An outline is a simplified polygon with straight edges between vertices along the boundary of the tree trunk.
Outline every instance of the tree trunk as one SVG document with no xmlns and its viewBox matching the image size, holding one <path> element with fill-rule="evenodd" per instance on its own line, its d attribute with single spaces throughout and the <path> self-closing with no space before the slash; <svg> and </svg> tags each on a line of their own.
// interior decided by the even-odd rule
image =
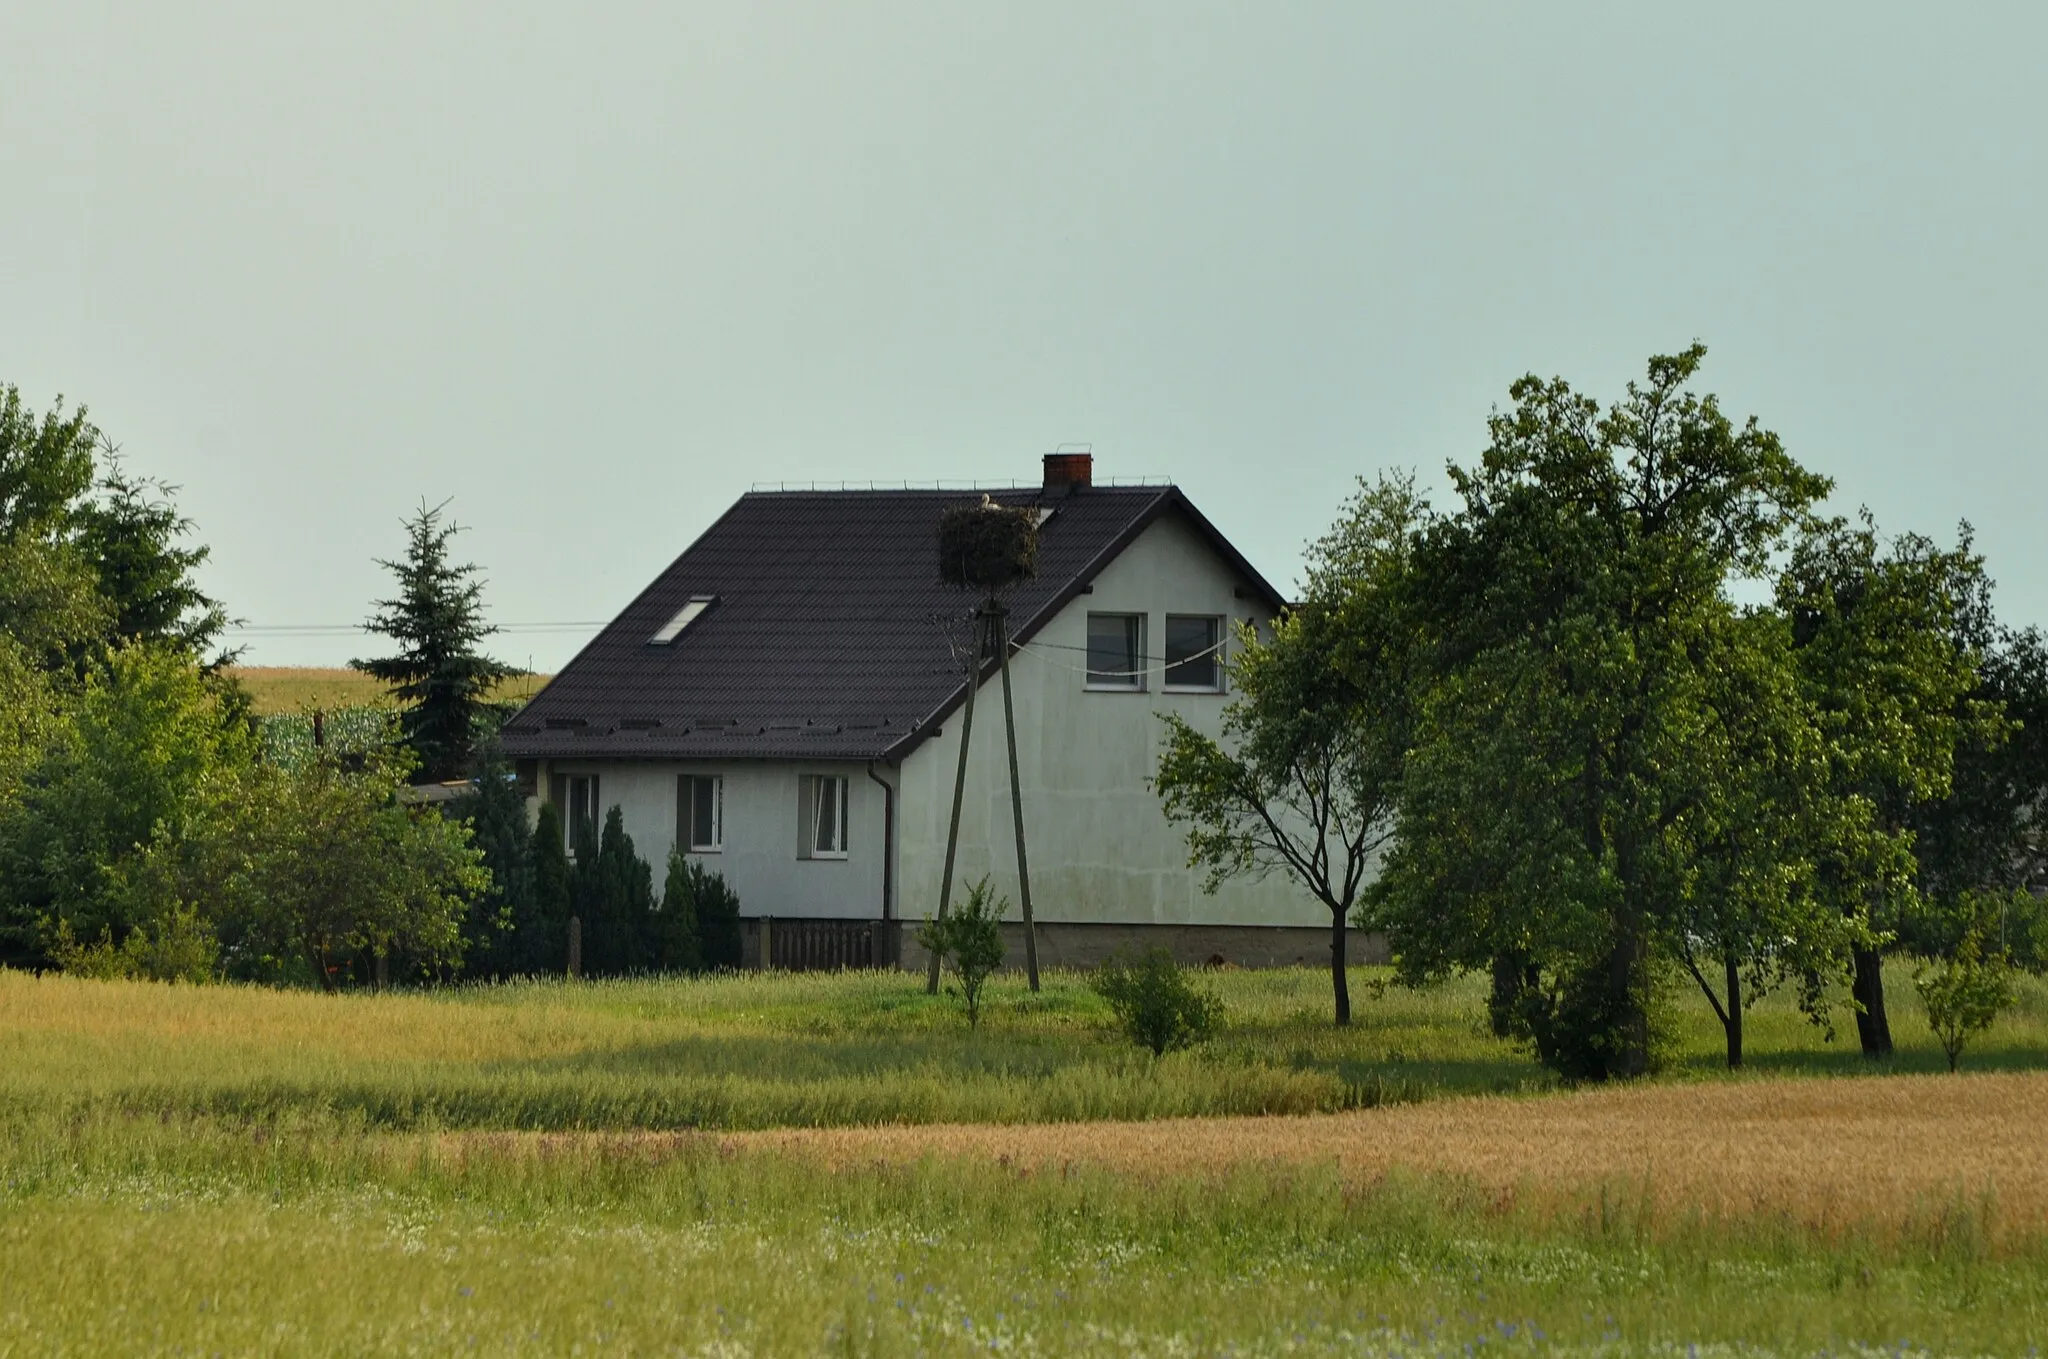
<svg viewBox="0 0 2048 1359">
<path fill-rule="evenodd" d="M 1859 949 L 1855 951 L 1852 993 L 1858 1007 L 1856 1018 L 1863 1055 L 1874 1060 L 1893 1056 L 1894 1046 L 1886 1012 L 1882 970 L 1882 955 L 1877 949 Z"/>
<path fill-rule="evenodd" d="M 1631 912 L 1618 922 L 1618 935 L 1607 963 L 1608 1010 L 1607 1021 L 1610 1026 L 1611 1057 L 1605 1076 L 1627 1079 L 1647 1075 L 1650 1065 L 1647 981 L 1647 938 Z"/>
<path fill-rule="evenodd" d="M 1731 1070 L 1741 1068 L 1743 1064 L 1743 1003 L 1740 972 L 1736 955 L 1731 951 L 1724 955 L 1725 976 L 1727 993 L 1727 1009 L 1725 1021 L 1727 1048 L 1727 1065 Z"/>
<path fill-rule="evenodd" d="M 1537 973 L 1523 952 L 1511 951 L 1495 955 L 1491 967 L 1491 989 L 1488 1006 L 1489 1026 L 1494 1037 L 1505 1039 L 1520 1037 L 1527 1033 L 1522 1021 L 1523 993 L 1537 984 Z"/>
<path fill-rule="evenodd" d="M 1336 1027 L 1347 1027 L 1351 1022 L 1351 1008 L 1348 987 L 1346 935 L 1348 922 L 1347 911 L 1334 908 L 1331 941 L 1333 983 Z"/>
</svg>

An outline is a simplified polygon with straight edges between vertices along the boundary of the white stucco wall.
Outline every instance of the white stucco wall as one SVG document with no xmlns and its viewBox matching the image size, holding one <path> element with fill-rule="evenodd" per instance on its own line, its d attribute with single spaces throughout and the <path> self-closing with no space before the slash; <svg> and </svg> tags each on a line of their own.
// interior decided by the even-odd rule
<svg viewBox="0 0 2048 1359">
<path fill-rule="evenodd" d="M 1329 924 L 1328 911 L 1283 875 L 1226 884 L 1214 897 L 1202 892 L 1200 874 L 1187 868 L 1185 840 L 1167 821 L 1146 781 L 1156 765 L 1162 728 L 1158 713 L 1176 711 L 1200 729 L 1217 734 L 1227 695 L 1165 693 L 1155 672 L 1140 693 L 1090 691 L 1085 686 L 1087 615 L 1092 612 L 1145 614 L 1145 649 L 1158 669 L 1168 612 L 1270 622 L 1264 603 L 1236 595 L 1243 582 L 1179 517 L 1167 516 L 1148 528 L 1012 660 L 1020 766 L 1035 914 L 1039 920 L 1141 924 Z M 942 733 L 907 756 L 901 768 L 899 916 L 914 921 L 935 911 L 963 721 L 958 709 L 944 720 Z M 1000 680 L 992 677 L 978 695 L 954 888 L 985 873 L 1015 907 L 1017 888 Z"/>
<path fill-rule="evenodd" d="M 744 916 L 878 918 L 882 916 L 884 816 L 884 791 L 868 778 L 866 764 L 824 761 L 803 763 L 757 762 L 553 761 L 541 768 L 540 789 L 549 788 L 549 775 L 597 775 L 602 806 L 618 806 L 637 853 L 653 867 L 658 892 L 670 849 L 676 843 L 679 775 L 716 775 L 724 780 L 723 846 L 720 852 L 692 855 L 734 887 Z M 804 774 L 835 775 L 848 780 L 848 853 L 845 859 L 802 858 L 798 855 L 800 778 Z M 893 781 L 894 771 L 878 766 L 876 776 Z"/>
</svg>

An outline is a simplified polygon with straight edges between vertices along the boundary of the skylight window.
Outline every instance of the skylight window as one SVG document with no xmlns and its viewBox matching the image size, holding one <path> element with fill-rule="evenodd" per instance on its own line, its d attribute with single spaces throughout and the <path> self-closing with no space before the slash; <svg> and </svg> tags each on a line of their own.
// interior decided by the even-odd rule
<svg viewBox="0 0 2048 1359">
<path fill-rule="evenodd" d="M 717 600 L 715 596 L 693 596 L 674 617 L 649 639 L 649 645 L 670 645 L 701 615 Z"/>
</svg>

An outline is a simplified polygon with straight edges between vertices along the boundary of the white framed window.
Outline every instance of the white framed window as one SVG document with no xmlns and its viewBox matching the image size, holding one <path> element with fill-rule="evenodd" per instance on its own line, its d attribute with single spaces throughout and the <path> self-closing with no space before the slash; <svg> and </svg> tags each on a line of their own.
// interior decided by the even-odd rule
<svg viewBox="0 0 2048 1359">
<path fill-rule="evenodd" d="M 1165 619 L 1164 688 L 1170 691 L 1217 693 L 1223 688 L 1222 645 L 1224 620 L 1218 616 L 1168 615 Z"/>
<path fill-rule="evenodd" d="M 553 800 L 561 816 L 565 848 L 572 853 L 586 840 L 593 850 L 598 842 L 602 824 L 599 781 L 597 775 L 557 775 L 553 780 Z"/>
<path fill-rule="evenodd" d="M 799 857 L 819 859 L 842 859 L 848 856 L 848 780 L 842 777 L 823 775 L 806 775 L 801 778 L 799 817 L 800 832 Z"/>
<path fill-rule="evenodd" d="M 717 853 L 722 851 L 722 776 L 682 775 L 678 781 L 678 846 L 690 853 Z"/>
<path fill-rule="evenodd" d="M 1144 614 L 1089 613 L 1087 617 L 1087 665 L 1086 688 L 1130 692 L 1144 690 Z"/>
</svg>

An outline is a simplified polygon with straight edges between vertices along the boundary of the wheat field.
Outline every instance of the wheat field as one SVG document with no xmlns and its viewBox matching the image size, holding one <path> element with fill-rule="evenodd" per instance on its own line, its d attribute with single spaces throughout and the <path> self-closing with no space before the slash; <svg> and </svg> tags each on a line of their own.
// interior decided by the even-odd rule
<svg viewBox="0 0 2048 1359">
<path fill-rule="evenodd" d="M 1306 971 L 1213 975 L 1229 1023 L 1213 1043 L 1157 1062 L 1125 1044 L 1081 976 L 1052 973 L 1041 995 L 1002 981 L 978 1032 L 912 976 L 775 974 L 334 996 L 0 975 L 0 1354 L 1371 1355 L 1555 1351 L 1613 1354 L 2029 1354 L 2048 1336 L 2047 991 L 2033 981 L 1964 1074 L 1875 1074 L 1773 1001 L 1756 1014 L 1755 1075 L 1715 1073 L 1713 1033 L 1691 1014 L 1676 1077 L 1627 1089 L 1564 1092 L 1483 1030 L 1481 983 L 1371 996 L 1349 1032 L 1329 1028 L 1325 977 Z M 1902 1021 L 1900 1073 L 1940 1063 L 1924 1031 Z"/>
<path fill-rule="evenodd" d="M 227 669 L 249 695 L 259 717 L 358 707 L 390 707 L 395 703 L 385 684 L 371 676 L 346 667 L 303 667 L 237 666 Z M 491 697 L 500 701 L 525 701 L 538 692 L 550 676 L 531 675 L 514 677 L 497 686 Z"/>
<path fill-rule="evenodd" d="M 1216 1175 L 1254 1168 L 1332 1166 L 1351 1183 L 1372 1183 L 1398 1171 L 1443 1176 L 1479 1188 L 1503 1206 L 1522 1201 L 1537 1211 L 1579 1206 L 1617 1192 L 1660 1221 L 1696 1218 L 1724 1223 L 1775 1220 L 1822 1238 L 1857 1232 L 1915 1233 L 1960 1208 L 1991 1214 L 1986 1226 L 2005 1241 L 2048 1238 L 2048 1072 L 1904 1076 L 1885 1080 L 1772 1079 L 1605 1088 L 1542 1098 L 1469 1097 L 1327 1115 L 1048 1125 L 953 1125 L 784 1130 L 729 1135 L 723 1143 L 737 1150 L 769 1150 L 812 1158 L 834 1167 L 908 1163 L 927 1157 L 976 1159 L 1038 1172 L 1082 1166 L 1133 1176 Z"/>
</svg>

